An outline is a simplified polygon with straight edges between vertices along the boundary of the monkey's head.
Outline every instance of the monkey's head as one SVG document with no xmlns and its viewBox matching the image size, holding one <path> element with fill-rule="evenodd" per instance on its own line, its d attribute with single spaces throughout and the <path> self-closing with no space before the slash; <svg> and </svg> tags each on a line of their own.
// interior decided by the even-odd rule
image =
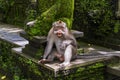
<svg viewBox="0 0 120 80">
<path fill-rule="evenodd" d="M 59 21 L 54 22 L 52 26 L 53 26 L 53 32 L 56 36 L 57 34 L 57 38 L 58 36 L 59 38 L 65 35 L 67 27 L 66 28 L 66 23 L 62 21 L 59 20 Z"/>
</svg>

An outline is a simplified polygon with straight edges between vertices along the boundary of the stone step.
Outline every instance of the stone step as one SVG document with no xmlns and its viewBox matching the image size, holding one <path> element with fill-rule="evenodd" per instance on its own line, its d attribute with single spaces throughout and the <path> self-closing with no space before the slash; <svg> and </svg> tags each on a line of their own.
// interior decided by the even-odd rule
<svg viewBox="0 0 120 80">
<path fill-rule="evenodd" d="M 0 39 L 4 40 L 15 45 L 19 46 L 23 46 L 29 43 L 28 42 L 28 41 L 20 36 L 19 33 L 24 30 L 20 29 L 21 28 L 16 28 L 16 26 L 10 25 L 8 24 L 0 23 Z"/>
<path fill-rule="evenodd" d="M 63 76 L 64 75 L 68 75 L 74 72 L 74 68 L 75 70 L 76 68 L 85 66 L 93 64 L 99 62 L 101 62 L 107 59 L 108 58 L 103 57 L 99 58 L 87 59 L 77 59 L 71 62 L 71 64 L 63 69 L 61 69 L 59 65 L 61 63 L 56 61 L 55 62 L 47 64 L 38 64 L 38 60 L 32 57 L 27 55 L 27 54 L 22 53 L 22 47 L 18 47 L 20 48 L 14 48 L 13 47 L 12 52 L 19 55 L 23 57 L 31 60 L 35 63 L 39 65 L 41 67 L 47 68 L 46 69 L 47 71 L 47 69 L 53 72 L 54 73 L 54 77 L 57 77 L 61 75 Z"/>
<path fill-rule="evenodd" d="M 32 57 L 27 54 L 22 52 L 22 48 L 21 47 L 15 48 L 12 49 L 12 52 L 26 58 L 31 60 L 37 64 L 41 67 L 43 67 L 47 69 L 48 70 L 52 71 L 54 73 L 54 77 L 58 77 L 60 75 L 66 75 L 70 74 L 75 73 L 74 70 L 75 69 L 79 67 L 84 67 L 89 65 L 94 64 L 98 62 L 104 62 L 108 60 L 113 58 L 115 56 L 112 54 L 116 54 L 114 55 L 120 57 L 119 54 L 120 56 L 120 51 L 116 51 L 109 49 L 104 48 L 102 47 L 91 45 L 91 47 L 89 46 L 84 45 L 84 43 L 82 44 L 81 42 L 81 47 L 84 47 L 82 48 L 87 49 L 89 48 L 92 50 L 86 53 L 88 55 L 92 53 L 97 53 L 105 55 L 105 56 L 96 57 L 90 58 L 84 58 L 84 57 L 80 59 L 73 60 L 70 65 L 66 67 L 62 70 L 61 69 L 59 66 L 60 62 L 56 61 L 53 62 L 48 64 L 43 64 L 45 65 L 41 64 L 38 64 L 38 59 L 36 59 Z M 85 54 L 81 54 L 82 56 Z M 107 53 L 107 57 L 106 55 Z"/>
<path fill-rule="evenodd" d="M 107 68 L 107 72 L 120 77 L 120 62 L 119 64 L 111 66 L 108 66 Z"/>
</svg>

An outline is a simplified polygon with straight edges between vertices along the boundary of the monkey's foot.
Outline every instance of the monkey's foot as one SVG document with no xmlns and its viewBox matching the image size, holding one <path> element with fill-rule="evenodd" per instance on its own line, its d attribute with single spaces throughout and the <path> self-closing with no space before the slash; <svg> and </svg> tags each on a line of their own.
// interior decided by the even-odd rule
<svg viewBox="0 0 120 80">
<path fill-rule="evenodd" d="M 71 63 L 69 62 L 64 62 L 58 65 L 61 67 L 65 67 L 69 65 Z"/>
<path fill-rule="evenodd" d="M 42 63 L 43 64 L 51 62 L 50 61 L 46 59 L 42 59 L 38 61 L 38 63 Z"/>
</svg>

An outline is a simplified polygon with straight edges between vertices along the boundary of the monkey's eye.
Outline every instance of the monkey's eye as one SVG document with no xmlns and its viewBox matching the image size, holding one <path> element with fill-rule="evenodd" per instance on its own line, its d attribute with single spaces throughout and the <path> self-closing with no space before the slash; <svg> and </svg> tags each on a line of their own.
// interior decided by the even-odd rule
<svg viewBox="0 0 120 80">
<path fill-rule="evenodd" d="M 59 29 L 64 30 L 64 27 L 60 26 Z"/>
<path fill-rule="evenodd" d="M 64 27 L 62 26 L 56 26 L 55 28 L 54 26 L 54 31 L 56 31 L 60 30 L 64 31 Z"/>
<path fill-rule="evenodd" d="M 61 29 L 64 29 L 64 27 L 61 27 Z"/>
<path fill-rule="evenodd" d="M 58 29 L 59 28 L 54 28 L 54 31 L 57 31 Z"/>
</svg>

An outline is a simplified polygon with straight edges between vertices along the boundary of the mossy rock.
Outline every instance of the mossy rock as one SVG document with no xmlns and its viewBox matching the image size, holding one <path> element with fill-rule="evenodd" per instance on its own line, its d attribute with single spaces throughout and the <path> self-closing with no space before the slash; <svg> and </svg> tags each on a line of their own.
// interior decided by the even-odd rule
<svg viewBox="0 0 120 80">
<path fill-rule="evenodd" d="M 41 35 L 39 36 L 47 35 L 51 27 L 53 22 L 58 20 L 62 20 L 62 21 L 66 22 L 67 25 L 70 30 L 72 26 L 73 17 L 74 5 L 74 0 L 38 0 L 38 2 L 39 6 L 38 4 L 39 12 L 38 10 L 39 14 L 37 18 L 37 22 L 36 22 L 34 27 L 31 28 L 27 31 L 26 31 L 30 36 Z"/>
</svg>

